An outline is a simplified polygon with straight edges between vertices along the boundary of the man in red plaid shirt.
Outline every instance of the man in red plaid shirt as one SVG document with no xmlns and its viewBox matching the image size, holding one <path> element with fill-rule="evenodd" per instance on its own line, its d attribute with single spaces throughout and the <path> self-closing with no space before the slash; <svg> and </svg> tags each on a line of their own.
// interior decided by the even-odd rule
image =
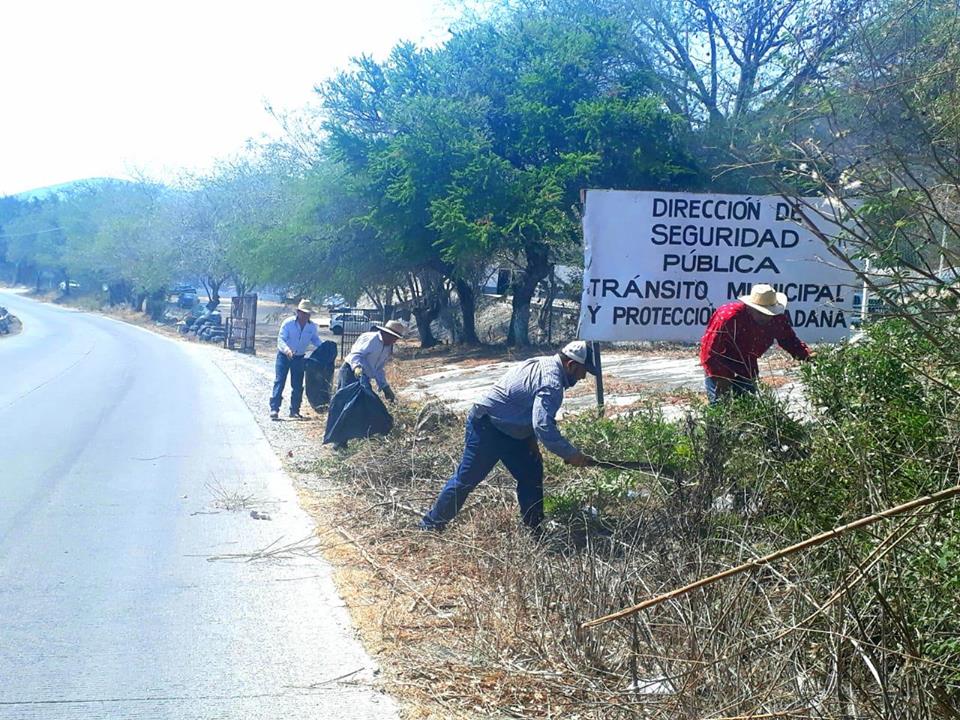
<svg viewBox="0 0 960 720">
<path fill-rule="evenodd" d="M 756 393 L 759 372 L 757 360 L 776 342 L 796 359 L 802 361 L 808 360 L 815 354 L 796 335 L 785 316 L 787 297 L 767 284 L 755 284 L 749 294 L 718 308 L 711 317 L 701 342 L 700 361 L 706 375 L 705 386 L 711 404 L 726 394 Z"/>
</svg>

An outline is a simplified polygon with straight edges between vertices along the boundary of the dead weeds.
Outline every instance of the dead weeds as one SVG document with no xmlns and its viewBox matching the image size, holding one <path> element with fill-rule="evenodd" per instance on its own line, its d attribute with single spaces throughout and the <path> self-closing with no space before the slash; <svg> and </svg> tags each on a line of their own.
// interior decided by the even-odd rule
<svg viewBox="0 0 960 720">
<path fill-rule="evenodd" d="M 648 478 L 639 492 L 624 493 L 611 514 L 599 514 L 586 506 L 553 513 L 545 536 L 535 541 L 519 521 L 512 479 L 499 467 L 472 495 L 458 518 L 442 536 L 417 530 L 416 524 L 460 459 L 464 419 L 435 402 L 423 407 L 398 406 L 395 410 L 396 428 L 388 438 L 351 444 L 351 452 L 324 460 L 317 468 L 336 492 L 314 501 L 314 509 L 332 530 L 322 534 L 325 555 L 338 566 L 337 580 L 365 643 L 383 662 L 386 689 L 405 702 L 407 718 L 600 718 L 844 717 L 849 709 L 835 689 L 836 662 L 845 662 L 844 672 L 866 687 L 872 682 L 866 665 L 857 667 L 846 637 L 855 635 L 858 618 L 847 608 L 824 613 L 824 597 L 837 603 L 836 563 L 852 549 L 822 549 L 772 568 L 677 599 L 626 620 L 583 631 L 585 621 L 735 565 L 785 541 L 771 531 L 712 505 L 713 495 L 702 493 L 695 475 L 672 487 Z M 597 470 L 573 470 L 547 458 L 547 495 L 577 484 L 601 486 L 610 479 Z"/>
</svg>

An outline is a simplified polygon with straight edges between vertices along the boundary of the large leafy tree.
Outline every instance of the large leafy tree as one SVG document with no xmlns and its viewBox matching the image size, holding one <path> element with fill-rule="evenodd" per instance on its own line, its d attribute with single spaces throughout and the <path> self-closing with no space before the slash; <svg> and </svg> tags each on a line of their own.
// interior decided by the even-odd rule
<svg viewBox="0 0 960 720">
<path fill-rule="evenodd" d="M 404 44 L 395 48 L 387 62 L 380 64 L 368 58 L 356 59 L 353 70 L 343 73 L 320 89 L 326 112 L 325 128 L 329 134 L 329 150 L 357 176 L 354 185 L 367 209 L 355 218 L 353 224 L 373 233 L 374 241 L 393 267 L 407 275 L 408 281 L 398 285 L 403 296 L 410 289 L 423 345 L 435 342 L 429 327 L 443 305 L 450 286 L 434 278 L 448 278 L 457 288 L 464 316 L 464 338 L 471 343 L 477 340 L 473 321 L 474 289 L 467 277 L 480 248 L 457 253 L 433 222 L 432 203 L 445 195 L 457 176 L 490 150 L 490 142 L 475 98 L 454 98 L 441 92 L 441 64 L 439 54 Z M 343 257 L 345 263 L 354 262 L 350 256 Z"/>
<path fill-rule="evenodd" d="M 478 268 L 498 256 L 513 266 L 513 312 L 508 343 L 527 344 L 531 300 L 539 283 L 547 277 L 558 259 L 569 256 L 579 243 L 578 192 L 591 183 L 617 187 L 682 187 L 700 182 L 691 159 L 684 149 L 683 125 L 652 95 L 644 78 L 647 68 L 619 58 L 620 45 L 634 41 L 627 29 L 602 16 L 574 25 L 525 8 L 463 30 L 438 51 L 420 51 L 409 45 L 398 46 L 385 64 L 361 57 L 352 69 L 321 88 L 332 151 L 362 178 L 362 191 L 370 208 L 363 221 L 377 232 L 389 254 L 416 272 L 440 274 L 456 288 L 464 319 L 464 339 L 474 341 L 474 282 Z"/>
<path fill-rule="evenodd" d="M 482 108 L 491 143 L 491 159 L 470 169 L 441 201 L 446 228 L 456 232 L 462 246 L 481 246 L 500 253 L 514 268 L 512 284 L 513 308 L 508 344 L 527 344 L 531 300 L 539 283 L 549 276 L 556 261 L 570 256 L 579 244 L 578 202 L 580 190 L 590 185 L 625 188 L 661 188 L 690 187 L 700 180 L 686 148 L 682 125 L 652 93 L 646 78 L 649 68 L 625 58 L 624 47 L 633 41 L 624 25 L 600 14 L 586 15 L 574 24 L 545 12 L 523 9 L 460 33 L 445 46 L 447 66 L 445 92 L 484 99 Z"/>
</svg>

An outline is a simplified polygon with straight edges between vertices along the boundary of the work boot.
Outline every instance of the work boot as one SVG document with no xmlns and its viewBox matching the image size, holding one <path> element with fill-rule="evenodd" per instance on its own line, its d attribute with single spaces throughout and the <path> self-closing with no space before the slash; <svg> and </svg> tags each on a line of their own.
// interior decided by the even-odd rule
<svg viewBox="0 0 960 720">
<path fill-rule="evenodd" d="M 271 420 L 275 421 L 279 420 L 279 416 L 278 411 L 272 410 L 271 409 L 270 416 Z"/>
</svg>

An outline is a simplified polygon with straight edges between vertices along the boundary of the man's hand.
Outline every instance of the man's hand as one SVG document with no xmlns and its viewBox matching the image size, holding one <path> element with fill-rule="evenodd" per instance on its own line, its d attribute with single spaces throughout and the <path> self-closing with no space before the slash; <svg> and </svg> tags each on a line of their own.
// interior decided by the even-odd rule
<svg viewBox="0 0 960 720">
<path fill-rule="evenodd" d="M 396 397 L 394 393 L 389 385 L 384 385 L 381 389 L 384 396 L 388 401 L 392 403 L 396 402 Z"/>
<path fill-rule="evenodd" d="M 719 377 L 713 377 L 716 385 L 716 391 L 718 395 L 723 394 L 727 392 L 731 389 L 732 382 L 729 378 Z"/>
<path fill-rule="evenodd" d="M 578 450 L 577 453 L 564 461 L 567 464 L 576 467 L 586 467 L 590 465 L 593 459 Z"/>
<path fill-rule="evenodd" d="M 815 351 L 810 351 L 806 358 L 805 357 L 805 361 L 810 361 L 814 360 L 817 356 L 817 352 Z"/>
<path fill-rule="evenodd" d="M 292 358 L 294 354 L 292 350 L 293 349 L 288 349 L 284 351 L 284 354 L 289 358 L 287 359 L 292 359 Z"/>
<path fill-rule="evenodd" d="M 353 369 L 354 377 L 358 380 L 362 377 L 363 371 L 361 366 L 358 366 Z"/>
</svg>

